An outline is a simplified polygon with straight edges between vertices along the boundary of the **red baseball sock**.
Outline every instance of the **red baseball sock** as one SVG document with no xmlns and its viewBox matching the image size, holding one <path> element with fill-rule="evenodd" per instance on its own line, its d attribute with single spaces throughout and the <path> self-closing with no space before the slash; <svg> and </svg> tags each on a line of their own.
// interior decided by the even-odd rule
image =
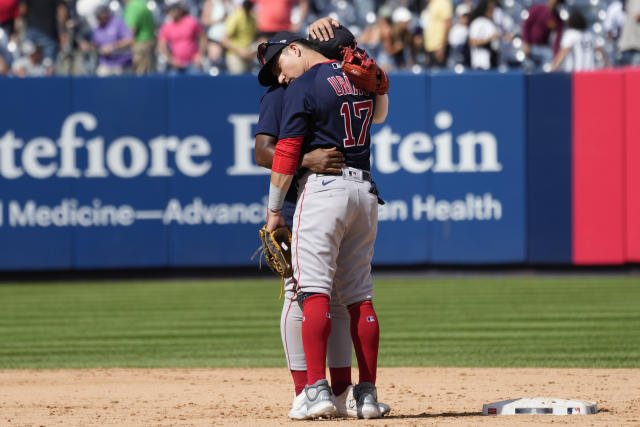
<svg viewBox="0 0 640 427">
<path fill-rule="evenodd" d="M 379 326 L 376 314 L 371 301 L 367 300 L 359 303 L 354 304 L 349 307 L 351 330 L 351 334 L 358 363 L 359 371 L 359 382 L 369 382 L 375 385 L 379 342 Z"/>
<path fill-rule="evenodd" d="M 343 393 L 351 383 L 351 367 L 337 368 L 333 368 L 329 367 L 330 372 L 331 384 L 332 390 L 335 396 L 337 396 Z"/>
<path fill-rule="evenodd" d="M 307 367 L 307 384 L 312 385 L 318 380 L 326 378 L 325 365 L 328 338 L 331 330 L 331 321 L 329 304 L 330 300 L 329 296 L 322 294 L 314 294 L 304 300 L 303 305 L 302 338 Z"/>
<path fill-rule="evenodd" d="M 306 371 L 300 371 L 290 370 L 294 384 L 296 397 L 299 394 L 303 391 L 307 381 L 307 375 Z"/>
</svg>

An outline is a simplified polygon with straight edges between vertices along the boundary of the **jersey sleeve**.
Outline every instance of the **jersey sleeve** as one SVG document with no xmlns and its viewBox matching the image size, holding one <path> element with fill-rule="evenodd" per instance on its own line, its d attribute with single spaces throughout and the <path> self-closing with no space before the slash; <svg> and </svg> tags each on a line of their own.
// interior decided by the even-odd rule
<svg viewBox="0 0 640 427">
<path fill-rule="evenodd" d="M 282 115 L 282 102 L 285 91 L 283 87 L 279 86 L 271 86 L 261 100 L 259 118 L 255 134 L 266 134 L 278 138 L 280 131 L 280 126 Z"/>
<path fill-rule="evenodd" d="M 283 139 L 300 137 L 304 137 L 309 127 L 313 111 L 313 97 L 309 89 L 310 87 L 308 80 L 299 80 L 292 82 L 286 91 L 283 99 L 282 120 L 279 139 Z"/>
<path fill-rule="evenodd" d="M 310 127 L 312 118 L 313 108 L 312 98 L 314 94 L 309 90 L 311 87 L 307 79 L 299 78 L 291 84 L 285 92 L 283 100 L 283 112 L 280 133 L 274 154 L 272 167 L 272 171 L 287 175 L 293 175 L 297 168 L 304 138 Z"/>
</svg>

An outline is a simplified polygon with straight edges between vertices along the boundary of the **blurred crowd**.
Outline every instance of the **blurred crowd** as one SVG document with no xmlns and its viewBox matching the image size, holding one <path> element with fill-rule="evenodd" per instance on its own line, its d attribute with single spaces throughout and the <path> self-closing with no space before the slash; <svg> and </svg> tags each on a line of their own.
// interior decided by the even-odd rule
<svg viewBox="0 0 640 427">
<path fill-rule="evenodd" d="M 451 69 L 457 72 L 473 69 L 523 69 L 527 71 L 588 70 L 606 66 L 640 65 L 640 0 L 446 0 L 0 0 L 0 74 L 13 76 L 80 75 L 109 76 L 127 74 L 237 74 L 255 72 L 258 66 L 255 56 L 256 46 L 283 29 L 306 34 L 308 25 L 320 17 L 329 16 L 346 26 L 357 36 L 359 43 L 381 66 L 390 71 L 407 70 L 417 73 L 427 69 Z"/>
</svg>

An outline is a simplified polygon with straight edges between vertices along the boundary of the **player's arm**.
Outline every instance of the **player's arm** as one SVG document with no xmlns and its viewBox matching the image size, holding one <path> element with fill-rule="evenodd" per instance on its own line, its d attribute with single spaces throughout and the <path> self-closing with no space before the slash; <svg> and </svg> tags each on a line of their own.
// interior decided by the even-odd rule
<svg viewBox="0 0 640 427">
<path fill-rule="evenodd" d="M 334 147 L 326 149 L 320 148 L 302 155 L 299 163 L 299 167 L 308 169 L 315 173 L 339 173 L 342 167 L 346 166 L 344 155 Z M 270 135 L 264 134 L 258 134 L 255 139 L 254 148 L 254 157 L 257 165 L 270 169 L 272 166 L 276 144 L 276 138 Z"/>
<path fill-rule="evenodd" d="M 268 231 L 272 231 L 279 226 L 286 225 L 281 213 L 286 194 L 291 183 L 298 164 L 302 144 L 304 137 L 292 137 L 279 140 L 275 150 L 272 168 L 268 201 L 267 220 L 266 227 Z"/>
<path fill-rule="evenodd" d="M 254 157 L 257 165 L 264 167 L 271 170 L 276 143 L 277 142 L 275 137 L 271 135 L 265 134 L 257 134 L 255 138 L 254 149 Z"/>
<path fill-rule="evenodd" d="M 377 124 L 383 123 L 385 121 L 388 114 L 388 108 L 389 104 L 388 95 L 384 94 L 385 95 L 376 95 L 376 104 L 373 116 L 372 123 Z"/>
</svg>

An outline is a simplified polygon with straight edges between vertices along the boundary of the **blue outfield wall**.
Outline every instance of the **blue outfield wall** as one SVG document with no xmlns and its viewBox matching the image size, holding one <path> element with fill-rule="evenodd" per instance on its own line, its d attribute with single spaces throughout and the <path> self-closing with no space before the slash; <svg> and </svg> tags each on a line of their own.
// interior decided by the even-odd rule
<svg viewBox="0 0 640 427">
<path fill-rule="evenodd" d="M 263 90 L 251 76 L 158 78 L 97 78 L 0 79 L 0 92 L 13 101 L 0 104 L 0 270 L 124 268 L 131 267 L 248 266 L 256 245 L 257 228 L 263 224 L 269 173 L 253 163 L 253 137 Z M 386 123 L 372 126 L 372 173 L 387 204 L 380 209 L 380 221 L 374 261 L 377 265 L 434 263 L 443 264 L 566 262 L 566 232 L 558 249 L 544 252 L 543 241 L 565 230 L 565 186 L 554 186 L 554 180 L 565 178 L 570 133 L 558 133 L 571 119 L 571 103 L 558 103 L 546 110 L 543 99 L 570 92 L 570 79 L 551 75 L 528 77 L 521 74 L 441 74 L 427 75 L 394 75 L 391 79 L 390 112 Z M 555 222 L 549 203 L 558 207 L 562 221 Z M 541 116 L 550 119 L 542 126 L 534 126 Z"/>
<path fill-rule="evenodd" d="M 534 264 L 571 264 L 572 260 L 572 92 L 571 75 L 556 73 L 527 76 L 527 173 L 528 233 L 528 261 Z"/>
</svg>

